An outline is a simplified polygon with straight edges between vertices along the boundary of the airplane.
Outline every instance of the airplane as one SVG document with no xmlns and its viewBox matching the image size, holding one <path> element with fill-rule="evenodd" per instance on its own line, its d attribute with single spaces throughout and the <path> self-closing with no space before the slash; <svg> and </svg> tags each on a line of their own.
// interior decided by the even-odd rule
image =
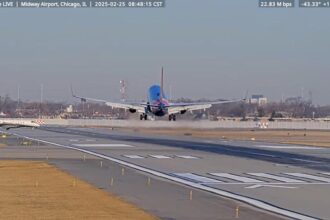
<svg viewBox="0 0 330 220">
<path fill-rule="evenodd" d="M 31 120 L 13 119 L 0 119 L 0 127 L 2 127 L 6 129 L 7 130 L 15 128 L 27 127 L 32 128 L 36 128 L 40 127 L 41 122 L 37 120 Z"/>
<path fill-rule="evenodd" d="M 71 92 L 73 97 L 81 100 L 81 102 L 88 102 L 86 101 L 99 102 L 104 103 L 104 104 L 113 108 L 118 108 L 127 110 L 131 113 L 140 113 L 140 120 L 147 120 L 149 116 L 155 116 L 162 117 L 168 114 L 168 121 L 176 121 L 176 114 L 184 114 L 189 111 L 191 112 L 197 110 L 205 110 L 216 104 L 232 103 L 235 102 L 245 101 L 245 99 L 229 100 L 223 101 L 188 103 L 170 103 L 166 97 L 163 89 L 164 87 L 164 70 L 162 67 L 161 72 L 161 80 L 160 85 L 152 85 L 147 92 L 148 102 L 140 102 L 136 103 L 132 102 L 114 102 L 98 99 L 83 97 L 75 95 L 71 85 Z"/>
</svg>

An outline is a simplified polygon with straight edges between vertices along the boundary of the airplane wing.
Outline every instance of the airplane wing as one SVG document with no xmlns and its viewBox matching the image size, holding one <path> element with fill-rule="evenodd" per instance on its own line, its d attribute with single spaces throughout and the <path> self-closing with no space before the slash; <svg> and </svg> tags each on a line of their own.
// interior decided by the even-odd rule
<svg viewBox="0 0 330 220">
<path fill-rule="evenodd" d="M 184 112 L 189 111 L 201 110 L 202 109 L 204 110 L 209 108 L 213 106 L 211 105 L 221 104 L 232 103 L 244 101 L 247 99 L 238 99 L 236 100 L 232 100 L 218 101 L 212 102 L 188 103 L 173 103 L 167 106 L 169 114 L 175 114 Z"/>
<path fill-rule="evenodd" d="M 0 127 L 2 127 L 6 129 L 7 130 L 14 128 L 28 127 L 33 128 L 40 127 L 40 124 L 38 122 L 32 121 L 23 120 L 19 120 L 11 119 L 13 120 L 7 119 L 5 120 L 0 120 Z"/>
<path fill-rule="evenodd" d="M 136 111 L 140 113 L 144 113 L 146 112 L 145 109 L 148 105 L 147 103 L 142 103 L 117 102 L 112 102 L 105 100 L 84 97 L 78 96 L 74 94 L 72 88 L 71 89 L 72 95 L 73 97 L 81 100 L 81 102 L 88 102 L 86 101 L 97 102 L 102 103 L 113 108 L 126 109 L 132 111 Z"/>
<path fill-rule="evenodd" d="M 7 130 L 12 129 L 23 127 L 28 127 L 26 126 L 17 125 L 9 124 L 0 124 L 0 127 L 2 127 Z"/>
<path fill-rule="evenodd" d="M 145 103 L 118 103 L 106 101 L 105 103 L 106 105 L 111 107 L 114 108 L 118 108 L 131 110 L 135 110 L 140 113 L 144 113 L 146 112 L 145 109 L 147 106 L 147 104 Z"/>
</svg>

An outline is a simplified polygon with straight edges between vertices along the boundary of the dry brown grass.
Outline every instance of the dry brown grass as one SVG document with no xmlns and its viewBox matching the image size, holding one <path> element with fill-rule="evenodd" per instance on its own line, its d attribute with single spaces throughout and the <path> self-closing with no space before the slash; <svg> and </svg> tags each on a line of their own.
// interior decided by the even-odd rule
<svg viewBox="0 0 330 220">
<path fill-rule="evenodd" d="M 88 184 L 73 177 L 43 162 L 17 161 L 0 161 L 0 219 L 89 219 L 142 220 L 154 220 L 156 218 L 148 214 L 140 209 Z"/>
<path fill-rule="evenodd" d="M 162 135 L 177 136 L 189 136 L 205 138 L 215 138 L 233 140 L 251 140 L 272 142 L 276 143 L 295 144 L 314 146 L 330 147 L 330 131 L 302 130 L 259 130 L 237 129 L 205 130 L 183 129 L 148 129 L 143 128 L 139 129 L 121 129 L 130 132 L 136 132 L 141 133 Z"/>
</svg>

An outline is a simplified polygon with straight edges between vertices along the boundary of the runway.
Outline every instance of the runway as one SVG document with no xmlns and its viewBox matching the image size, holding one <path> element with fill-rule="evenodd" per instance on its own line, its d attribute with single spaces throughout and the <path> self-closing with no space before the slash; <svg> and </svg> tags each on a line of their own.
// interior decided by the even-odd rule
<svg viewBox="0 0 330 220">
<path fill-rule="evenodd" d="M 171 190 L 181 191 L 181 199 L 187 196 L 187 190 L 171 183 L 174 182 L 196 190 L 197 194 L 193 196 L 200 214 L 195 213 L 196 207 L 185 207 L 184 212 L 168 207 L 164 204 L 159 210 L 158 216 L 176 219 L 218 219 L 214 216 L 219 216 L 215 203 L 223 196 L 234 199 L 277 213 L 299 219 L 328 219 L 330 215 L 328 208 L 328 199 L 330 183 L 330 149 L 283 145 L 264 143 L 197 139 L 190 137 L 179 138 L 142 135 L 132 135 L 106 129 L 68 128 L 49 127 L 35 130 L 19 129 L 10 132 L 22 137 L 27 137 L 42 144 L 39 148 L 47 146 L 43 151 L 49 155 L 57 153 L 51 150 L 70 152 L 65 155 L 77 155 L 69 160 L 53 156 L 52 163 L 79 176 L 82 176 L 92 182 L 95 177 L 95 173 L 99 173 L 99 162 L 94 162 L 101 157 L 105 167 L 109 164 L 130 168 L 132 182 L 139 179 L 145 182 L 145 178 L 132 171 L 138 170 L 156 179 L 162 187 L 163 194 L 152 197 L 154 202 L 157 196 L 172 195 Z M 247 206 L 246 215 L 255 219 L 265 219 L 265 215 L 260 217 L 260 212 L 251 207 Z M 79 168 L 82 156 L 89 157 L 91 166 L 84 165 L 84 173 Z M 135 186 L 124 181 L 127 186 L 126 191 L 134 191 Z M 139 204 L 146 209 L 150 209 L 151 204 Z M 222 214 L 234 217 L 228 210 Z M 119 167 L 116 172 L 119 177 L 121 172 Z M 107 182 L 103 181 L 94 181 L 94 185 L 98 182 Z M 103 175 L 106 179 L 110 175 Z M 146 202 L 151 199 L 144 198 Z M 271 218 L 277 219 L 278 215 Z M 172 211 L 173 216 L 169 216 Z"/>
</svg>

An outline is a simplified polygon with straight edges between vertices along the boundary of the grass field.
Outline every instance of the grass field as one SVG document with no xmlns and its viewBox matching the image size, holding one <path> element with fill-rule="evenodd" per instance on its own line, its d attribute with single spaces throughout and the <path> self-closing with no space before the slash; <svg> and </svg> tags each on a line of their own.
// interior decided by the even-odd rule
<svg viewBox="0 0 330 220">
<path fill-rule="evenodd" d="M 120 199 L 94 187 L 67 174 L 50 165 L 43 162 L 19 161 L 0 161 L 0 219 L 102 219 L 125 220 L 154 220 L 155 218 L 142 210 Z"/>
</svg>

